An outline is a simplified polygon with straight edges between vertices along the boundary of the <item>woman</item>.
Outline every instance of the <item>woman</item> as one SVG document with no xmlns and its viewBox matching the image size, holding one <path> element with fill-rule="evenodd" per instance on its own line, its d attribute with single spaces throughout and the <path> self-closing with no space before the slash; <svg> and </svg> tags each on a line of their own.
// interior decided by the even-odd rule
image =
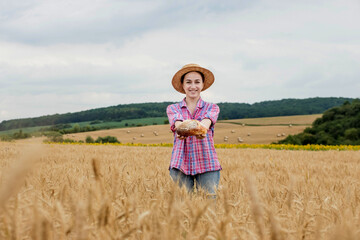
<svg viewBox="0 0 360 240">
<path fill-rule="evenodd" d="M 174 133 L 174 145 L 169 169 L 170 175 L 174 181 L 179 183 L 180 187 L 185 185 L 190 193 L 193 189 L 196 180 L 196 188 L 200 187 L 215 198 L 215 193 L 219 183 L 221 167 L 214 147 L 214 126 L 218 117 L 219 111 L 219 107 L 215 104 L 209 103 L 202 100 L 200 96 L 200 92 L 205 90 L 213 84 L 214 80 L 214 76 L 212 72 L 196 64 L 187 64 L 178 71 L 174 76 L 172 80 L 172 85 L 177 91 L 186 95 L 186 96 L 181 102 L 167 106 L 167 113 L 171 129 Z M 195 136 L 184 137 L 177 135 L 176 130 L 183 120 L 193 119 L 197 120 L 208 129 L 207 135 Z"/>
</svg>

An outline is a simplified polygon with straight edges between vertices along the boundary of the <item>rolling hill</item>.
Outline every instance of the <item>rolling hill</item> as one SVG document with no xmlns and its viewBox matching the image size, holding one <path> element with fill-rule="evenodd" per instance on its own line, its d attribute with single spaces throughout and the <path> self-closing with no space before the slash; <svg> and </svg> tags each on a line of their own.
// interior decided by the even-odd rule
<svg viewBox="0 0 360 240">
<path fill-rule="evenodd" d="M 164 102 L 160 103 L 151 103 L 129 104 L 120 105 L 102 108 L 92 109 L 80 112 L 50 115 L 32 118 L 17 119 L 4 121 L 0 122 L 0 131 L 30 127 L 58 125 L 62 124 L 77 123 L 89 121 L 115 121 L 120 122 L 129 119 L 135 119 L 161 117 L 166 117 L 166 107 L 172 102 Z M 325 98 L 318 98 L 296 99 L 287 99 L 271 101 L 266 101 L 252 104 L 242 103 L 218 103 L 220 110 L 219 120 L 234 119 L 251 118 L 298 115 L 315 114 L 322 113 L 328 109 L 342 104 L 346 101 L 354 100 L 350 98 L 337 98 L 333 97 Z"/>
</svg>

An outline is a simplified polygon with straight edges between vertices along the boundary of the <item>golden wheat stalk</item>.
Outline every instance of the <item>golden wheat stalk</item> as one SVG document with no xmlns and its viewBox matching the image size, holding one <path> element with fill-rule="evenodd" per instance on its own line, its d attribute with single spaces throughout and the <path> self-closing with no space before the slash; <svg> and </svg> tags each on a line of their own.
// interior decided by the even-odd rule
<svg viewBox="0 0 360 240">
<path fill-rule="evenodd" d="M 6 179 L 2 184 L 0 191 L 0 208 L 3 208 L 10 197 L 14 195 L 19 191 L 20 187 L 24 185 L 26 176 L 35 165 L 40 158 L 41 150 L 41 146 L 36 145 L 29 148 L 23 149 L 20 156 L 18 158 L 14 167 L 8 172 Z"/>
<path fill-rule="evenodd" d="M 92 167 L 95 177 L 95 178 L 98 182 L 100 179 L 101 174 L 100 171 L 100 164 L 98 159 L 94 158 L 92 160 Z"/>
<path fill-rule="evenodd" d="M 288 190 L 287 194 L 288 193 L 287 201 L 286 202 L 289 209 L 291 209 L 292 199 L 293 201 L 293 195 L 294 181 L 293 177 L 290 177 L 289 185 L 287 189 Z"/>
<path fill-rule="evenodd" d="M 66 236 L 69 231 L 68 232 L 66 221 L 66 217 L 65 212 L 61 203 L 57 201 L 55 206 L 58 214 L 58 216 L 60 220 L 60 238 L 61 240 L 66 239 Z"/>
<path fill-rule="evenodd" d="M 281 240 L 283 239 L 280 227 L 278 222 L 271 212 L 269 210 L 268 213 L 271 229 L 270 227 L 271 233 L 271 240 Z"/>
<path fill-rule="evenodd" d="M 255 186 L 253 178 L 248 175 L 247 175 L 245 179 L 246 181 L 247 187 L 251 202 L 251 210 L 252 208 L 253 217 L 257 227 L 260 239 L 264 239 L 265 238 L 264 221 L 264 215 L 260 200 L 258 196 L 257 190 Z"/>
</svg>

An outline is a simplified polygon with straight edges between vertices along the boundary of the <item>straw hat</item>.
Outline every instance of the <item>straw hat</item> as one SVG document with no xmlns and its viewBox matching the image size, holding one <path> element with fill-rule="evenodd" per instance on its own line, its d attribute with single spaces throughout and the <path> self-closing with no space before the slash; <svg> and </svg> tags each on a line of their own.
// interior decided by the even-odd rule
<svg viewBox="0 0 360 240">
<path fill-rule="evenodd" d="M 181 80 L 182 76 L 190 72 L 201 72 L 204 76 L 204 86 L 202 90 L 203 91 L 210 87 L 213 83 L 215 79 L 213 73 L 209 70 L 200 66 L 197 64 L 188 64 L 184 66 L 177 72 L 176 72 L 172 80 L 172 84 L 175 89 L 179 92 L 185 94 Z"/>
</svg>

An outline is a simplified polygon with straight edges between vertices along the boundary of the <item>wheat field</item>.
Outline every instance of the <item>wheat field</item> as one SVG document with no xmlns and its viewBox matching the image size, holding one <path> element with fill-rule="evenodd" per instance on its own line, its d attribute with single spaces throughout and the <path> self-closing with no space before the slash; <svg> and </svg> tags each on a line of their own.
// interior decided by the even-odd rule
<svg viewBox="0 0 360 240">
<path fill-rule="evenodd" d="M 179 189 L 171 180 L 168 173 L 168 166 L 172 148 L 165 147 L 143 147 L 76 145 L 44 145 L 0 142 L 0 172 L 1 176 L 0 193 L 0 239 L 360 239 L 360 151 L 325 151 L 321 152 L 254 149 L 217 149 L 222 166 L 220 184 L 216 201 L 207 198 L 205 193 L 199 191 L 189 195 L 185 189 Z"/>
</svg>

